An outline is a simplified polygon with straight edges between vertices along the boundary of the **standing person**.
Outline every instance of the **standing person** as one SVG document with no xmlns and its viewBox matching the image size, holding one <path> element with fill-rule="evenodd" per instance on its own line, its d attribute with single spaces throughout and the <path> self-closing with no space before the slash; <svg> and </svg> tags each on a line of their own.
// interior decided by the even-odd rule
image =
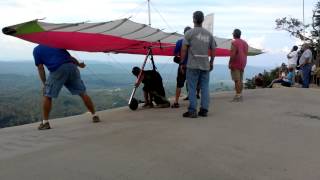
<svg viewBox="0 0 320 180">
<path fill-rule="evenodd" d="M 188 111 L 183 114 L 183 118 L 184 117 L 196 118 L 199 114 L 199 116 L 207 116 L 209 105 L 209 99 L 210 101 L 209 92 L 209 76 L 210 72 L 213 68 L 213 64 L 215 56 L 215 49 L 217 45 L 211 33 L 202 27 L 202 24 L 204 19 L 204 15 L 202 11 L 197 11 L 193 13 L 193 18 L 194 28 L 190 30 L 185 34 L 183 42 L 183 46 L 181 52 L 181 60 L 185 59 L 186 54 L 188 51 L 188 59 L 186 75 L 188 90 L 189 104 Z M 199 81 L 201 93 L 201 107 L 197 115 L 197 105 L 196 88 Z M 208 49 L 211 57 L 209 62 Z"/>
<path fill-rule="evenodd" d="M 309 87 L 311 72 L 312 65 L 311 65 L 313 54 L 312 56 L 312 51 L 310 49 L 310 45 L 308 44 L 304 44 L 302 47 L 303 52 L 299 60 L 299 65 L 302 78 L 302 88 L 309 88 Z"/>
<path fill-rule="evenodd" d="M 171 107 L 174 108 L 178 108 L 180 107 L 179 103 L 179 99 L 181 92 L 181 90 L 184 86 L 186 79 L 186 70 L 185 65 L 187 64 L 187 60 L 188 56 L 186 54 L 185 59 L 182 60 L 180 59 L 181 55 L 181 51 L 183 39 L 181 39 L 176 42 L 175 50 L 174 48 L 174 53 L 175 57 L 174 58 L 175 62 L 179 64 L 177 72 L 177 80 L 176 91 L 175 100 Z M 188 26 L 184 28 L 184 34 L 189 30 L 192 28 Z"/>
<path fill-rule="evenodd" d="M 95 114 L 95 109 L 90 97 L 86 93 L 86 88 L 82 80 L 81 81 L 80 73 L 77 67 L 84 68 L 86 64 L 82 63 L 79 63 L 78 60 L 71 56 L 67 50 L 63 49 L 53 48 L 42 45 L 38 45 L 38 46 L 34 48 L 33 53 L 36 67 L 37 65 L 39 76 L 43 85 L 43 120 L 37 129 L 41 130 L 45 130 L 51 128 L 48 120 L 52 105 L 52 98 L 57 98 L 60 91 L 64 85 L 73 95 L 79 95 L 82 99 L 85 105 L 92 115 L 92 120 L 94 123 L 100 121 L 99 117 Z M 47 80 L 46 76 L 44 66 L 48 69 L 50 73 Z"/>
<path fill-rule="evenodd" d="M 298 56 L 298 46 L 293 46 L 291 51 L 290 52 L 287 56 L 288 60 L 288 68 L 293 68 L 293 75 L 294 75 L 293 79 L 295 79 L 295 72 L 297 64 Z M 294 85 L 294 80 L 293 83 Z"/>
<path fill-rule="evenodd" d="M 287 54 L 288 62 L 288 68 L 292 67 L 295 70 L 297 64 L 298 56 L 298 46 L 293 46 L 291 51 L 289 51 L 291 52 Z"/>
<path fill-rule="evenodd" d="M 242 101 L 243 78 L 243 75 L 245 67 L 247 62 L 248 46 L 247 42 L 240 38 L 241 36 L 241 32 L 238 28 L 233 31 L 233 36 L 234 40 L 232 42 L 231 49 L 231 53 L 229 63 L 229 67 L 231 74 L 232 80 L 234 81 L 236 94 L 232 100 L 233 102 L 237 102 Z"/>
</svg>

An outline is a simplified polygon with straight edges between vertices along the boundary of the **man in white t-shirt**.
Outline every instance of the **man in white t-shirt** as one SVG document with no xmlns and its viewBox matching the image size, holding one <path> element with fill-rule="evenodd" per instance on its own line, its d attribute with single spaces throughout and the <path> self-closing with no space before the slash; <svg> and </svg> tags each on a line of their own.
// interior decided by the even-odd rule
<svg viewBox="0 0 320 180">
<path fill-rule="evenodd" d="M 288 68 L 292 68 L 293 70 L 293 81 L 295 78 L 295 73 L 297 64 L 298 56 L 298 46 L 294 45 L 296 46 L 293 46 L 291 51 L 290 52 L 287 56 L 288 60 Z M 294 85 L 294 80 L 293 83 Z"/>
<path fill-rule="evenodd" d="M 287 56 L 288 60 L 288 67 L 291 67 L 295 69 L 296 67 L 297 62 L 298 58 L 298 54 L 297 49 L 298 51 L 298 46 L 293 46 L 292 50 L 290 52 Z"/>
<path fill-rule="evenodd" d="M 311 73 L 312 63 L 311 65 L 312 59 L 313 58 L 312 51 L 310 49 L 310 45 L 308 44 L 304 44 L 302 47 L 303 52 L 299 60 L 299 64 L 300 70 L 302 77 L 302 88 L 309 88 L 310 79 Z"/>
</svg>

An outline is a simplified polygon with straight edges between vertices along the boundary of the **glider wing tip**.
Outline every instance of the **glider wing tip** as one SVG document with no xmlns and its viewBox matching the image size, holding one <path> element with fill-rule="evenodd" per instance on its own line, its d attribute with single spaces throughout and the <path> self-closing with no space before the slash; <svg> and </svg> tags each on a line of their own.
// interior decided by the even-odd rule
<svg viewBox="0 0 320 180">
<path fill-rule="evenodd" d="M 3 34 L 10 35 L 12 35 L 16 33 L 17 31 L 15 29 L 8 27 L 4 27 L 2 30 Z"/>
</svg>

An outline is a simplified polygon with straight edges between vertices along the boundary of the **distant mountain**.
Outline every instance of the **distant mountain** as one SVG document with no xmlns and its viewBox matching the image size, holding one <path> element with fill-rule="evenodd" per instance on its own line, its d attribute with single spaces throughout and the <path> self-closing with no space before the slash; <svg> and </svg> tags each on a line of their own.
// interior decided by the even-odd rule
<svg viewBox="0 0 320 180">
<path fill-rule="evenodd" d="M 113 74 L 127 76 L 131 76 L 131 70 L 133 66 L 142 66 L 138 63 L 132 64 L 134 63 L 125 63 L 103 62 L 99 62 L 89 61 L 86 68 L 82 69 L 81 72 L 84 75 L 100 76 L 100 79 L 104 77 L 101 75 L 108 75 Z M 29 75 L 37 75 L 37 69 L 32 61 L 16 62 L 0 62 L 0 74 L 6 74 Z M 159 71 L 162 75 L 165 80 L 171 81 L 175 81 L 178 65 L 173 63 L 160 63 L 156 65 Z M 225 65 L 215 65 L 213 72 L 211 74 L 211 78 L 213 81 L 217 81 L 230 80 L 230 73 L 228 67 Z M 248 66 L 245 71 L 244 78 L 250 78 L 259 73 L 264 71 L 264 68 L 258 67 Z M 153 67 L 149 64 L 147 64 L 145 69 L 150 69 Z"/>
</svg>

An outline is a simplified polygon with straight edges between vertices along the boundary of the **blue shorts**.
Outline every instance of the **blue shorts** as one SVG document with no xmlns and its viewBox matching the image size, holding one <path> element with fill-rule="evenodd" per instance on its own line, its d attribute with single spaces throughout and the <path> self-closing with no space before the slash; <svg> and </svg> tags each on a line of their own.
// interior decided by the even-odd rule
<svg viewBox="0 0 320 180">
<path fill-rule="evenodd" d="M 70 91 L 72 95 L 78 95 L 82 94 L 86 92 L 86 88 L 82 80 L 81 81 L 80 73 L 76 65 L 71 63 L 65 63 L 67 64 L 62 64 L 56 71 L 52 72 L 51 71 L 47 80 L 46 80 L 44 92 L 44 96 L 55 98 L 59 96 L 58 95 L 62 87 L 64 86 Z"/>
</svg>

